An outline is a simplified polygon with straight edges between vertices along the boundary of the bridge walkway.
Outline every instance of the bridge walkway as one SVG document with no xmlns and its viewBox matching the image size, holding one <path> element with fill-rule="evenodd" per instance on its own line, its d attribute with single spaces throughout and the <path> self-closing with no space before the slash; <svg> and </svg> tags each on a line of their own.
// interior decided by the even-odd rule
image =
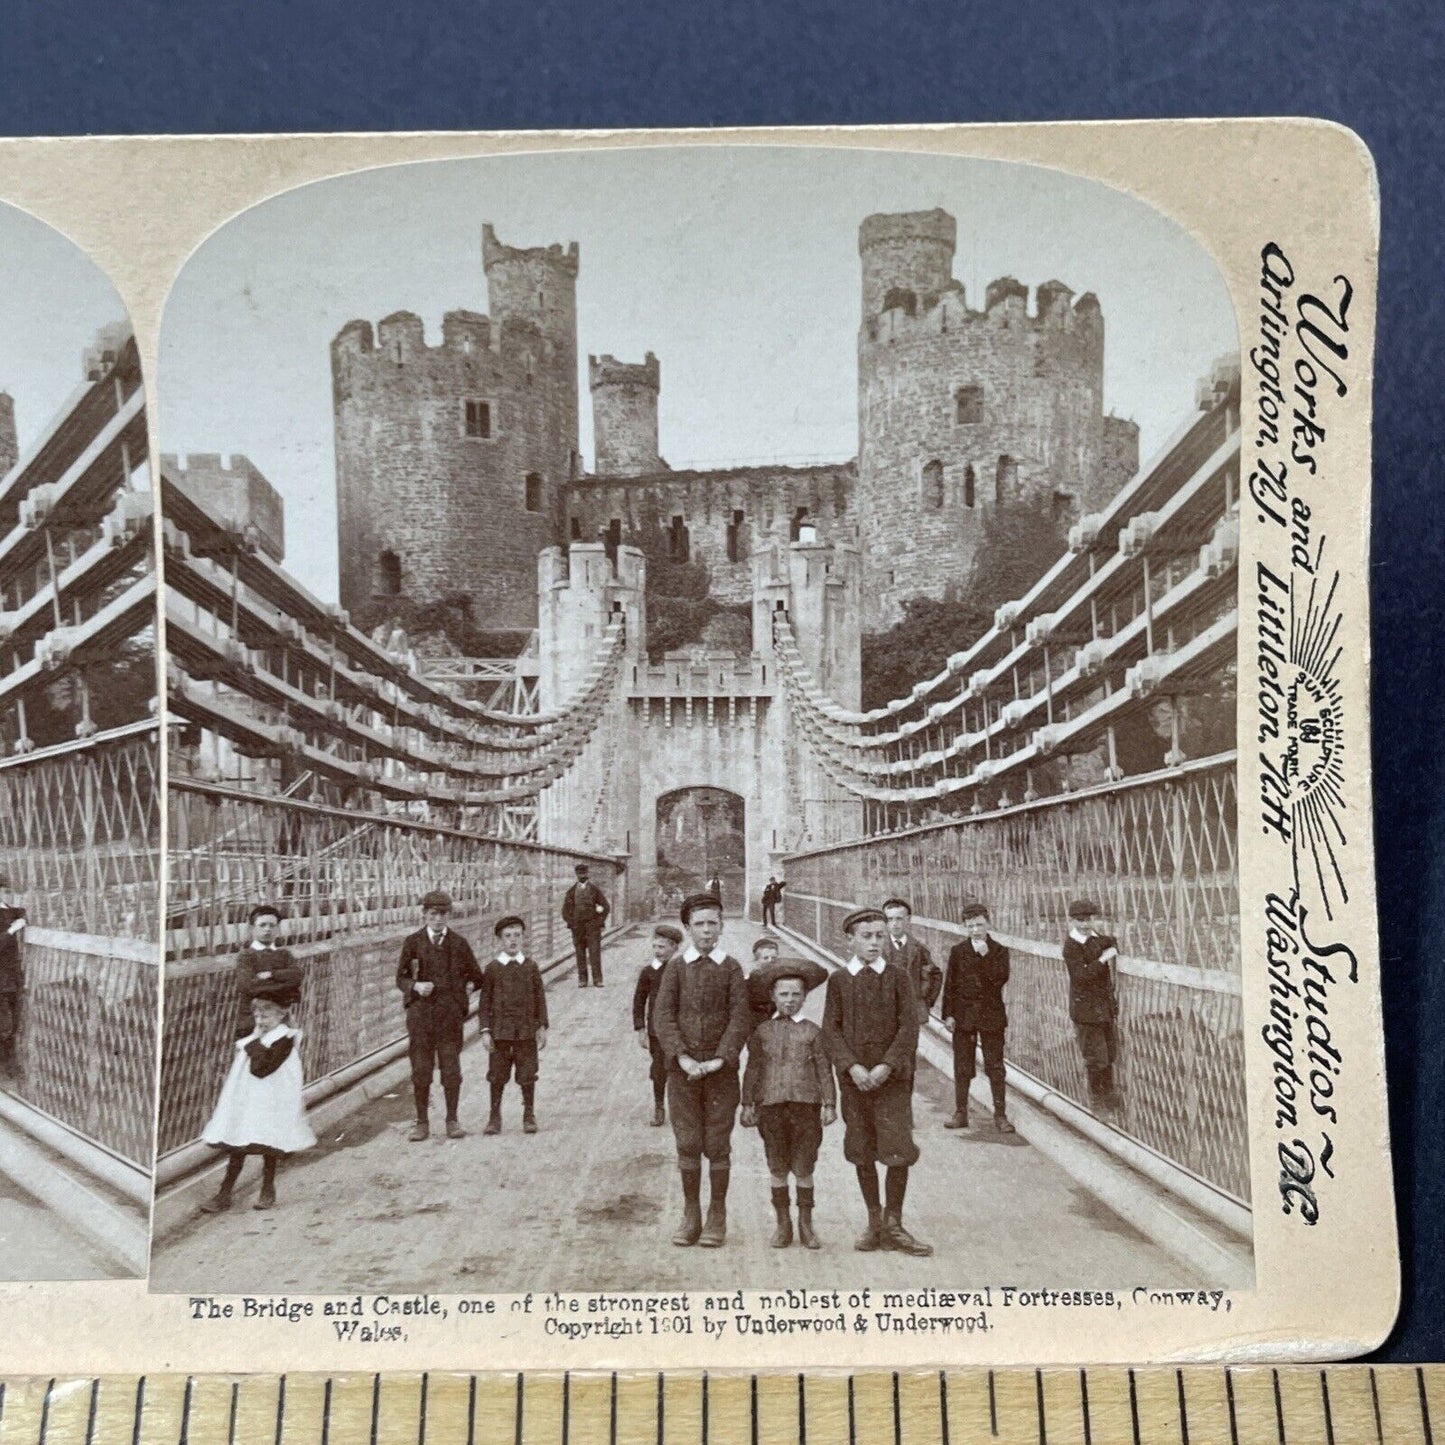
<svg viewBox="0 0 1445 1445">
<path fill-rule="evenodd" d="M 681 1207 L 670 1128 L 652 1128 L 648 1060 L 631 1033 L 630 1003 L 636 972 L 648 955 L 646 931 L 639 926 L 604 949 L 605 989 L 579 991 L 569 970 L 550 975 L 551 1037 L 542 1059 L 537 1101 L 540 1133 L 522 1135 L 517 1087 L 509 1087 L 501 1136 L 481 1136 L 487 1112 L 485 1057 L 469 1024 L 461 1118 L 471 1135 L 460 1141 L 405 1142 L 412 1115 L 406 1083 L 352 1114 L 278 1176 L 279 1205 L 270 1213 L 253 1212 L 246 1192 L 229 1215 L 198 1217 L 155 1245 L 150 1287 L 161 1292 L 394 1291 L 481 1292 L 870 1286 L 905 1289 L 927 1284 L 1108 1287 L 1197 1283 L 1191 1271 L 1112 1213 L 1020 1136 L 997 1136 L 988 1126 L 960 1136 L 941 1127 L 951 1111 L 952 1082 L 921 1064 L 914 1108 L 922 1159 L 912 1173 L 904 1220 L 937 1251 L 926 1260 L 852 1250 L 864 1216 L 852 1170 L 843 1159 L 841 1122 L 827 1130 L 816 1176 L 821 1251 L 769 1248 L 772 1220 L 762 1143 L 753 1129 L 735 1132 L 728 1245 L 721 1251 L 675 1248 L 669 1241 Z M 730 916 L 722 942 L 747 964 L 758 925 Z M 822 989 L 808 999 L 808 1016 L 819 1017 Z"/>
</svg>

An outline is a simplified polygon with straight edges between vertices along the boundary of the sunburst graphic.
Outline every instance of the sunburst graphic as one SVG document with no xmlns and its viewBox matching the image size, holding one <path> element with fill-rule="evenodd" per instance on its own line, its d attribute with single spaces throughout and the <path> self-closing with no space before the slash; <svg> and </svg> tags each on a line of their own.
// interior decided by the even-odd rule
<svg viewBox="0 0 1445 1445">
<path fill-rule="evenodd" d="M 1288 687 L 1286 767 L 1293 820 L 1293 860 L 1296 889 L 1311 873 L 1327 916 L 1333 920 L 1335 910 L 1349 898 L 1341 856 L 1348 844 L 1345 826 L 1343 701 L 1338 669 L 1345 645 L 1338 640 L 1343 618 L 1335 599 L 1340 578 L 1338 569 L 1328 576 L 1322 571 L 1324 542 L 1322 538 L 1304 598 L 1303 577 L 1297 571 L 1291 589 L 1290 660 L 1294 674 Z"/>
</svg>

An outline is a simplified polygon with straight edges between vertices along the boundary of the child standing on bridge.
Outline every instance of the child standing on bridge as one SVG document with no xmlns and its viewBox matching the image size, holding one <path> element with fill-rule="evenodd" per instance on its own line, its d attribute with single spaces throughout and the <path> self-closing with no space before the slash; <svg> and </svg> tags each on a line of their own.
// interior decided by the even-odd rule
<svg viewBox="0 0 1445 1445">
<path fill-rule="evenodd" d="M 669 1061 L 668 1096 L 684 1196 L 684 1218 L 672 1241 L 678 1246 L 720 1247 L 726 1239 L 726 1199 L 730 1167 L 730 1143 L 740 1096 L 738 1063 L 750 1029 L 746 984 L 741 964 L 721 948 L 722 910 L 720 899 L 708 894 L 693 894 L 682 903 L 681 918 L 689 936 L 688 946 L 663 969 L 655 1007 L 656 1031 Z M 709 1161 L 711 1190 L 706 1223 L 702 1220 L 700 1202 L 701 1164 L 704 1154 Z"/>
<path fill-rule="evenodd" d="M 807 980 L 788 963 L 778 963 L 761 976 L 756 970 L 751 979 L 770 984 L 775 1017 L 759 1024 L 748 1043 L 748 1060 L 742 1087 L 742 1126 L 757 1126 L 764 1142 L 777 1225 L 770 1242 L 775 1249 L 789 1246 L 793 1238 L 789 1201 L 789 1175 L 796 1179 L 799 1241 L 808 1249 L 819 1249 L 820 1242 L 811 1225 L 814 1202 L 813 1173 L 824 1129 L 836 1119 L 834 1077 L 818 1025 L 798 1016 L 807 992 Z"/>
<path fill-rule="evenodd" d="M 260 1154 L 263 1161 L 263 1181 L 254 1209 L 267 1211 L 275 1205 L 275 1173 L 281 1157 L 315 1146 L 316 1138 L 307 1119 L 303 1096 L 303 1074 L 299 1051 L 302 1033 L 290 1025 L 288 1005 L 282 1001 L 283 990 L 257 991 L 252 998 L 253 1030 L 235 1044 L 235 1057 L 214 1111 L 201 1136 L 206 1143 L 228 1151 L 226 1172 L 216 1195 L 199 1206 L 209 1214 L 231 1209 L 234 1189 L 248 1154 Z"/>
<path fill-rule="evenodd" d="M 483 1132 L 490 1136 L 501 1132 L 501 1104 L 507 1082 L 514 1072 L 523 1098 L 523 1133 L 535 1134 L 538 1127 L 533 1107 L 539 1052 L 545 1049 L 549 1022 L 544 984 L 538 964 L 524 953 L 525 922 L 517 915 L 500 918 L 494 926 L 494 934 L 500 941 L 500 953 L 485 969 L 478 1009 L 482 1043 L 490 1056 L 488 1071 L 491 1099 L 490 1118 Z"/>
<path fill-rule="evenodd" d="M 752 948 L 753 968 L 747 979 L 749 1005 L 753 1026 L 758 1025 L 772 1018 L 775 1010 L 772 987 L 778 976 L 775 970 L 781 961 L 779 940 L 773 934 L 763 933 L 755 940 Z M 805 994 L 824 984 L 828 975 L 825 967 L 808 960 L 789 958 L 785 960 L 792 976 L 803 981 Z"/>
<path fill-rule="evenodd" d="M 653 1093 L 653 1127 L 662 1127 L 666 1121 L 664 1105 L 667 1075 L 667 1061 L 656 1032 L 655 1007 L 658 986 L 664 968 L 678 950 L 683 938 L 681 930 L 670 924 L 660 923 L 654 928 L 651 942 L 652 958 L 639 972 L 633 998 L 633 1025 L 640 1047 L 649 1052 L 651 1059 L 650 1077 Z"/>
</svg>

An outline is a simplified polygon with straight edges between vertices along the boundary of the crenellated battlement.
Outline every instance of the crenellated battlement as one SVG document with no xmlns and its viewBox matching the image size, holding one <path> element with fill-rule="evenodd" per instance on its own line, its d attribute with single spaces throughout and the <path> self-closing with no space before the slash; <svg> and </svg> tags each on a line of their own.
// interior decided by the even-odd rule
<svg viewBox="0 0 1445 1445">
<path fill-rule="evenodd" d="M 580 264 L 579 244 L 573 240 L 564 247 L 560 242 L 532 247 L 519 247 L 506 244 L 500 241 L 491 223 L 484 223 L 482 230 L 482 249 L 484 270 L 490 273 L 495 266 L 511 263 L 520 263 L 554 268 L 573 279 L 578 275 Z"/>
<path fill-rule="evenodd" d="M 910 293 L 894 290 L 887 299 L 893 301 L 873 316 L 864 316 L 863 342 L 891 346 L 963 332 L 979 337 L 992 337 L 1009 331 L 1035 336 L 1052 332 L 1101 346 L 1103 329 L 1098 299 L 1091 291 L 1074 298 L 1073 290 L 1060 280 L 1043 281 L 1033 290 L 1012 276 L 994 279 L 986 286 L 983 310 L 969 307 L 962 282 L 953 281 L 930 305 L 921 308 L 908 301 Z"/>
<path fill-rule="evenodd" d="M 654 353 L 648 350 L 642 363 L 631 363 L 620 360 L 609 354 L 588 356 L 589 388 L 595 392 L 599 388 L 611 386 L 633 386 L 658 391 L 660 387 L 660 364 Z"/>
</svg>

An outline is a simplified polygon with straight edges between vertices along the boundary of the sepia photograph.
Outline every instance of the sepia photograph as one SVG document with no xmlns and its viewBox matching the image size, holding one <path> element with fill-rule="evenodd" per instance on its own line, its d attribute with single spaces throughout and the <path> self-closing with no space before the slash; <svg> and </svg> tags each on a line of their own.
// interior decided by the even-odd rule
<svg viewBox="0 0 1445 1445">
<path fill-rule="evenodd" d="M 311 183 L 239 212 L 192 253 L 165 302 L 157 377 L 168 753 L 164 984 L 150 1289 L 167 1294 L 745 1289 L 914 1291 L 1002 1282 L 1028 1290 L 1250 1289 L 1254 1275 L 1236 811 L 1241 376 L 1234 302 L 1209 253 L 1179 224 L 1129 193 L 1054 168 L 967 157 L 757 145 L 565 151 L 385 166 Z M 155 923 L 151 694 L 139 681 L 151 631 L 120 623 L 122 541 L 87 563 L 112 507 L 150 505 L 113 466 L 106 496 L 27 524 L 26 501 L 121 433 L 82 409 L 0 451 L 7 673 L 0 789 L 29 791 L 41 837 L 1 834 L 4 895 L 26 941 L 14 1098 L 123 1158 L 150 1134 L 70 1116 L 64 1080 L 42 1098 L 45 967 L 77 998 L 50 1025 L 141 1030 L 138 961 L 53 959 L 40 933 L 140 936 Z M 62 799 L 81 762 L 112 769 L 116 818 Z M 86 384 L 118 396 L 135 354 L 120 341 Z M 79 1047 L 62 1059 L 114 1108 L 124 1096 Z"/>
<path fill-rule="evenodd" d="M 0 203 L 0 251 L 6 283 L 0 293 L 0 1281 L 131 1278 L 145 1274 L 151 1197 L 160 951 L 158 947 L 162 793 L 157 692 L 155 530 L 141 365 L 124 304 L 100 269 L 66 237 L 17 208 Z"/>
</svg>

